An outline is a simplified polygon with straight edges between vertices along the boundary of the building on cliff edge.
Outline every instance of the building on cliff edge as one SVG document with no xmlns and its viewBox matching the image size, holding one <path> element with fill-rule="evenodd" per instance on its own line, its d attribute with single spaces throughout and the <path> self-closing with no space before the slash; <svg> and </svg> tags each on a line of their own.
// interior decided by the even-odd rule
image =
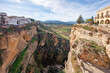
<svg viewBox="0 0 110 73">
<path fill-rule="evenodd" d="M 106 7 L 102 9 L 97 11 L 97 17 L 95 17 L 95 21 L 98 25 L 99 23 L 99 26 L 105 26 L 110 27 L 110 6 L 109 6 L 107 7 Z"/>
<path fill-rule="evenodd" d="M 7 16 L 7 13 L 3 12 L 0 12 L 0 25 L 8 24 L 12 24 L 16 25 L 17 24 L 21 25 L 24 24 L 31 23 L 31 20 L 28 18 L 26 18 L 22 16 L 23 17 L 13 16 Z"/>
</svg>

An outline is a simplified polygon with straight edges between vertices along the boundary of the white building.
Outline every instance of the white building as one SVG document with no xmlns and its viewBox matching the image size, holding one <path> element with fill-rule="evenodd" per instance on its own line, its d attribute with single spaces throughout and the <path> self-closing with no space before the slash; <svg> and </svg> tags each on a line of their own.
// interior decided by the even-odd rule
<svg viewBox="0 0 110 73">
<path fill-rule="evenodd" d="M 97 17 L 95 17 L 95 23 L 96 21 L 99 25 L 100 26 L 106 26 L 110 27 L 110 6 L 107 7 L 102 9 L 98 11 L 97 12 Z"/>
<path fill-rule="evenodd" d="M 0 12 L 0 23 L 3 24 L 12 24 L 16 25 L 17 24 L 21 25 L 24 24 L 31 23 L 31 20 L 28 18 L 15 16 L 7 16 L 7 14 L 3 12 Z"/>
</svg>

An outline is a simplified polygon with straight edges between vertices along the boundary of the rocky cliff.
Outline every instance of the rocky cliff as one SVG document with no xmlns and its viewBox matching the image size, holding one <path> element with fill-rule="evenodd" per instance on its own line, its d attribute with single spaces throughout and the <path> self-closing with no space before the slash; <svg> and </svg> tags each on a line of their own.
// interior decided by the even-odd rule
<svg viewBox="0 0 110 73">
<path fill-rule="evenodd" d="M 62 37 L 57 35 L 57 34 L 52 31 L 52 29 L 48 29 L 50 28 L 42 24 L 40 24 L 36 26 L 39 28 L 37 28 L 38 38 L 38 46 L 34 53 L 33 52 L 33 57 L 31 58 L 27 68 L 26 71 L 26 73 L 32 73 L 30 72 L 39 73 L 58 73 L 63 70 L 65 65 L 64 64 L 65 60 L 67 60 L 67 57 L 69 49 L 69 40 L 66 39 Z"/>
<path fill-rule="evenodd" d="M 70 51 L 68 55 L 68 60 L 65 65 L 65 72 L 68 73 L 110 73 L 110 32 L 109 28 L 104 29 L 104 28 L 99 27 L 95 26 L 79 25 L 74 25 L 71 30 L 70 41 Z"/>
<path fill-rule="evenodd" d="M 64 63 L 67 58 L 67 57 L 69 50 L 70 45 L 69 44 L 69 40 L 63 37 L 50 28 L 46 25 L 39 22 L 33 22 L 32 24 L 20 25 L 13 25 L 1 26 L 0 29 L 0 73 L 58 73 L 64 69 L 65 65 Z"/>
<path fill-rule="evenodd" d="M 11 27 L 11 26 L 8 28 L 0 27 L 2 28 L 0 28 L 2 32 L 1 31 L 0 40 L 0 50 L 1 54 L 0 57 L 1 61 L 0 62 L 1 64 L 0 69 L 0 73 L 8 73 L 10 66 L 12 67 L 12 64 L 17 60 L 15 59 L 19 59 L 17 57 L 25 50 L 26 46 L 30 43 L 37 33 L 36 25 L 34 24 L 30 24 L 25 26 L 24 26 L 20 28 L 16 27 L 15 29 L 15 27 Z M 32 50 L 28 50 L 25 52 L 31 52 L 27 54 L 30 54 L 28 55 L 27 56 L 27 62 L 24 63 L 27 63 L 28 61 L 30 55 L 31 57 L 31 55 L 33 51 L 33 48 Z M 34 49 L 34 46 L 36 50 L 36 48 L 37 44 L 36 46 L 33 45 L 35 44 L 32 44 Z M 29 48 L 32 48 L 30 44 Z M 26 65 L 28 64 L 24 64 L 22 65 Z M 11 73 L 13 73 L 12 71 Z"/>
</svg>

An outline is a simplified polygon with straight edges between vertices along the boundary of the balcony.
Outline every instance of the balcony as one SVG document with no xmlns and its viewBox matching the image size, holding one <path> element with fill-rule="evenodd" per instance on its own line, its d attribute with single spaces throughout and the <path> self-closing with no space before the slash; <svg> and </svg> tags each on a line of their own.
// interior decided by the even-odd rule
<svg viewBox="0 0 110 73">
<path fill-rule="evenodd" d="M 100 18 L 104 18 L 104 16 L 100 16 Z"/>
<path fill-rule="evenodd" d="M 105 15 L 106 18 L 110 18 L 110 15 Z"/>
<path fill-rule="evenodd" d="M 99 17 L 96 18 L 99 19 Z"/>
</svg>

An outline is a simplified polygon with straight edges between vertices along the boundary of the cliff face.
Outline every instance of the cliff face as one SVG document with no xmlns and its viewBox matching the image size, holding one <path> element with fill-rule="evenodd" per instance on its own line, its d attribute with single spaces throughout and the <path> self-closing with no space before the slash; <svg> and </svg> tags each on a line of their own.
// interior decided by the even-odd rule
<svg viewBox="0 0 110 73">
<path fill-rule="evenodd" d="M 18 29 L 22 31 L 18 32 L 19 31 L 10 32 L 6 33 L 8 34 L 2 34 L 2 36 L 0 36 L 0 50 L 3 50 L 2 53 L 1 57 L 2 61 L 2 66 L 1 64 L 0 69 L 1 73 L 7 73 L 9 68 L 13 63 L 17 57 L 26 47 L 29 42 L 30 41 L 31 41 L 32 37 L 34 37 L 36 33 L 37 35 L 36 27 L 35 26 L 31 26 L 29 30 L 24 30 Z M 9 31 L 8 27 L 7 29 L 4 29 L 7 30 L 8 29 Z"/>
<path fill-rule="evenodd" d="M 100 27 L 100 28 L 95 26 L 79 25 L 74 25 L 71 31 L 70 40 L 70 51 L 68 55 L 68 61 L 66 62 L 65 69 L 66 73 L 110 73 L 109 71 L 110 67 L 110 31 L 106 29 Z"/>
<path fill-rule="evenodd" d="M 35 23 L 24 25 L 9 25 L 0 27 L 0 73 L 58 73 L 63 70 L 65 65 L 64 64 L 65 60 L 67 60 L 67 57 L 69 49 L 69 40 L 61 36 L 46 25 L 44 25 L 38 22 L 35 22 Z"/>
</svg>

